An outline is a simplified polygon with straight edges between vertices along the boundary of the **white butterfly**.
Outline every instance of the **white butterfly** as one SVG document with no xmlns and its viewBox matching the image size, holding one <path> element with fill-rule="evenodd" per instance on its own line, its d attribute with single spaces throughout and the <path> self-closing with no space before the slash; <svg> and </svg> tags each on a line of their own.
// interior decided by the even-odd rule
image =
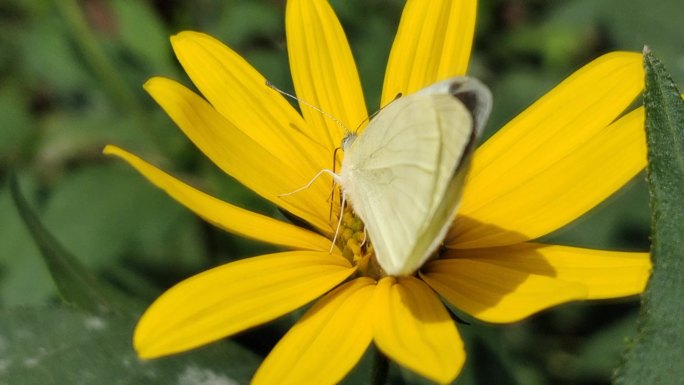
<svg viewBox="0 0 684 385">
<path fill-rule="evenodd" d="M 476 79 L 467 77 L 456 77 L 430 86 L 420 91 L 397 99 L 381 110 L 360 135 L 348 134 L 343 141 L 344 158 L 340 174 L 333 176 L 341 186 L 344 200 L 348 200 L 357 216 L 363 221 L 375 251 L 377 261 L 387 274 L 393 276 L 410 275 L 422 266 L 443 240 L 459 206 L 470 158 L 491 109 L 492 99 L 489 89 Z"/>
</svg>

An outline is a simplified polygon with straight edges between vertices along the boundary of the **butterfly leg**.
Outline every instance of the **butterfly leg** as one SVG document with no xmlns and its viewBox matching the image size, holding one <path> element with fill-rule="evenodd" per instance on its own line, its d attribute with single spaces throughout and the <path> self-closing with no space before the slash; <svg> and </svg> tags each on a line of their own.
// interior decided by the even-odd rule
<svg viewBox="0 0 684 385">
<path fill-rule="evenodd" d="M 296 193 L 300 192 L 309 188 L 321 175 L 326 174 L 331 175 L 333 179 L 337 182 L 339 181 L 339 175 L 336 174 L 332 171 L 328 169 L 323 169 L 317 173 L 307 184 L 293 191 L 287 193 L 279 194 L 278 193 L 278 197 L 282 197 L 292 195 Z"/>
<path fill-rule="evenodd" d="M 346 197 L 343 192 L 342 197 L 342 201 L 340 207 L 340 211 L 337 225 L 331 245 L 329 252 L 332 253 L 333 250 L 338 236 L 341 225 L 343 218 L 344 210 L 346 203 Z"/>
</svg>

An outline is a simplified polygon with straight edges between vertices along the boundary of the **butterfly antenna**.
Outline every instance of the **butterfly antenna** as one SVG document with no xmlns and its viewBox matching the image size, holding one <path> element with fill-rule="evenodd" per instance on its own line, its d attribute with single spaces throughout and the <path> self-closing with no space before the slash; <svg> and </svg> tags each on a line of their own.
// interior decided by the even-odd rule
<svg viewBox="0 0 684 385">
<path fill-rule="evenodd" d="M 268 87 L 287 97 L 288 97 L 320 113 L 324 116 L 336 123 L 339 127 L 345 130 L 345 132 L 350 132 L 346 125 L 344 125 L 341 121 L 330 114 L 324 111 L 320 108 L 299 98 L 292 94 L 280 89 L 270 82 L 271 81 L 266 80 L 265 83 Z"/>
<path fill-rule="evenodd" d="M 402 96 L 402 93 L 397 93 L 397 94 L 394 99 L 393 99 L 388 103 L 381 107 L 366 118 L 358 124 L 354 132 L 354 133 L 358 133 L 358 130 L 362 127 L 364 123 L 368 122 L 374 118 L 377 115 L 386 107 L 390 104 L 398 99 Z"/>
</svg>

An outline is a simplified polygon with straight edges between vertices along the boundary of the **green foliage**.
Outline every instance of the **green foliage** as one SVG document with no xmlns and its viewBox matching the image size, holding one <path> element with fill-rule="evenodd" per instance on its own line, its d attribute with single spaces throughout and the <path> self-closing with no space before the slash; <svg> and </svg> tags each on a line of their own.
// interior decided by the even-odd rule
<svg viewBox="0 0 684 385">
<path fill-rule="evenodd" d="M 684 291 L 684 252 L 682 241 L 684 230 L 684 135 L 684 103 L 674 82 L 663 65 L 651 52 L 647 51 L 645 55 L 646 83 L 645 97 L 647 137 L 649 148 L 648 180 L 651 193 L 652 221 L 652 257 L 654 262 L 652 277 L 643 298 L 641 312 L 638 322 L 638 333 L 625 356 L 625 362 L 616 376 L 616 384 L 680 384 L 684 375 L 684 366 L 680 365 L 684 357 L 684 329 L 681 324 L 684 317 L 684 303 L 678 295 Z"/>
<path fill-rule="evenodd" d="M 151 361 L 140 361 L 131 348 L 130 335 L 135 322 L 129 317 L 95 315 L 65 308 L 36 307 L 28 309 L 10 309 L 0 310 L 0 346 L 2 353 L 0 360 L 0 382 L 8 384 L 37 385 L 89 384 L 113 385 L 130 384 L 166 385 L 170 384 L 187 385 L 248 383 L 260 360 L 256 355 L 234 343 L 228 342 L 198 350 L 181 357 L 172 357 Z"/>
</svg>

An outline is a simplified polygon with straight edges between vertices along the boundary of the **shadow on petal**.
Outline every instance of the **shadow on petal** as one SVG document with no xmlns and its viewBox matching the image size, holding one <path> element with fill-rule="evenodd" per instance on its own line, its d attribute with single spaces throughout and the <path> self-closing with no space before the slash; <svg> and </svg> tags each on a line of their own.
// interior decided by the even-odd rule
<svg viewBox="0 0 684 385">
<path fill-rule="evenodd" d="M 508 230 L 492 224 L 479 221 L 468 216 L 463 215 L 459 215 L 454 219 L 454 223 L 443 244 L 449 249 L 465 249 L 486 247 L 488 236 L 496 240 L 496 246 L 501 246 L 507 244 L 516 244 L 528 241 L 530 240 L 529 236 L 519 232 Z M 470 241 L 466 246 L 458 240 L 462 234 L 468 237 L 473 233 L 478 235 L 477 243 Z M 455 232 L 454 229 L 460 229 L 460 232 Z"/>
<path fill-rule="evenodd" d="M 544 245 L 524 244 L 474 249 L 446 249 L 439 259 L 428 262 L 421 270 L 420 275 L 422 279 L 454 306 L 483 321 L 499 323 L 515 322 L 542 310 L 565 302 L 588 298 L 588 288 L 580 282 L 564 280 L 556 269 L 539 250 Z M 520 236 L 512 232 L 511 239 Z"/>
</svg>

